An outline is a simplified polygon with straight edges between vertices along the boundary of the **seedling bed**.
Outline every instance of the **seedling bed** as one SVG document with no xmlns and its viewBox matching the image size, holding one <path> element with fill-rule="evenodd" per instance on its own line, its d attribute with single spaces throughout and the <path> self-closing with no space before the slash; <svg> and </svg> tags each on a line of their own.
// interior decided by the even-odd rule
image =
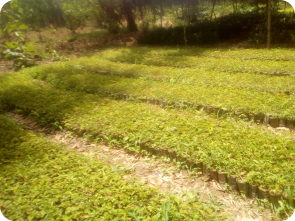
<svg viewBox="0 0 295 221">
<path fill-rule="evenodd" d="M 162 215 L 161 206 L 169 206 L 169 218 L 173 220 L 201 220 L 213 218 L 223 220 L 223 215 L 211 213 L 215 210 L 220 210 L 217 206 L 203 202 L 199 202 L 195 199 L 189 201 L 179 198 L 172 194 L 165 194 L 154 188 L 149 187 L 132 179 L 123 179 L 129 172 L 103 162 L 98 159 L 93 159 L 88 156 L 84 156 L 69 150 L 62 144 L 53 142 L 41 135 L 38 136 L 17 126 L 8 118 L 0 115 L 0 151 L 1 155 L 0 164 L 0 184 L 1 196 L 0 203 L 1 211 L 9 220 L 61 220 L 81 220 L 88 219 L 101 220 L 102 216 L 105 220 L 134 220 L 135 216 L 143 220 L 153 220 Z"/>
<path fill-rule="evenodd" d="M 40 67 L 36 67 L 32 69 L 28 70 L 28 72 L 40 78 L 44 77 L 50 73 L 61 73 L 66 75 L 73 74 L 81 74 L 89 72 L 107 75 L 113 75 L 131 78 L 137 78 L 181 84 L 192 85 L 198 85 L 232 87 L 242 89 L 244 88 L 256 91 L 265 91 L 274 94 L 280 93 L 290 95 L 294 94 L 295 90 L 295 76 L 284 77 L 264 76 L 254 74 L 236 73 L 230 73 L 218 71 L 208 70 L 201 68 L 196 69 L 186 68 L 160 67 L 151 65 L 131 64 L 113 62 L 97 57 L 92 57 L 90 58 L 80 58 L 72 61 L 51 65 L 47 65 Z"/>
<path fill-rule="evenodd" d="M 192 47 L 186 48 L 178 47 L 180 48 L 160 47 L 154 47 L 148 46 L 150 47 L 136 47 L 136 51 L 134 50 L 137 54 L 141 54 L 153 56 L 190 56 L 205 57 L 228 58 L 232 58 L 244 60 L 250 60 L 254 59 L 259 60 L 263 60 L 286 61 L 295 61 L 294 53 L 294 49 L 277 49 L 273 48 L 272 50 L 264 49 L 247 49 L 243 48 L 239 49 L 217 48 L 212 48 Z M 121 50 L 126 50 L 126 48 L 124 49 L 122 48 Z"/>
<path fill-rule="evenodd" d="M 248 182 L 271 190 L 280 191 L 289 187 L 293 189 L 295 141 L 284 136 L 278 135 L 273 132 L 237 121 L 233 124 L 232 119 L 214 119 L 190 110 L 172 109 L 166 110 L 153 105 L 107 99 L 94 95 L 54 89 L 37 81 L 25 75 L 9 75 L 1 79 L 0 101 L 3 106 L 24 110 L 40 122 L 46 124 L 51 123 L 55 126 L 60 127 L 64 126 L 73 131 L 82 131 L 85 138 L 106 142 L 110 145 L 119 146 L 131 151 L 140 152 L 143 143 L 156 154 L 174 156 L 179 160 L 190 162 L 190 166 L 203 164 L 208 168 L 244 179 Z"/>
<path fill-rule="evenodd" d="M 243 60 L 232 58 L 219 58 L 191 56 L 167 56 L 157 55 L 153 56 L 146 54 L 139 54 L 135 51 L 125 49 L 119 50 L 107 50 L 101 53 L 99 57 L 115 62 L 121 62 L 133 64 L 140 64 L 162 66 L 166 66 L 180 68 L 203 68 L 209 70 L 216 70 L 230 72 L 253 73 L 261 74 L 280 75 L 294 75 L 295 73 L 294 71 L 295 61 L 274 61 L 252 60 Z"/>
<path fill-rule="evenodd" d="M 257 92 L 249 90 L 238 90 L 234 88 L 214 87 L 199 86 L 172 84 L 164 82 L 159 82 L 137 79 L 127 79 L 114 76 L 103 76 L 92 74 L 66 74 L 62 73 L 56 74 L 50 73 L 39 76 L 34 71 L 34 75 L 37 79 L 39 77 L 54 86 L 58 88 L 108 96 L 115 99 L 137 100 L 143 102 L 147 102 L 163 106 L 168 106 L 176 108 L 193 108 L 198 110 L 202 109 L 208 113 L 213 113 L 219 115 L 232 115 L 239 116 L 243 115 L 245 120 L 253 120 L 256 122 L 274 127 L 285 127 L 293 129 L 294 123 L 295 109 L 289 108 L 295 105 L 295 96 L 271 95 L 264 92 Z M 268 114 L 268 112 L 273 112 L 273 114 Z"/>
</svg>

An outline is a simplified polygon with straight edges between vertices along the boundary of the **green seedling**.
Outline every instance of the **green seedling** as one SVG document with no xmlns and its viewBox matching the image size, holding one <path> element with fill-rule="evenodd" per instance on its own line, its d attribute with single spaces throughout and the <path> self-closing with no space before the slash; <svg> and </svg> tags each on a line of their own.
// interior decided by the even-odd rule
<svg viewBox="0 0 295 221">
<path fill-rule="evenodd" d="M 2 195 L 0 202 L 2 212 L 10 219 L 22 219 L 25 217 L 29 219 L 58 219 L 59 216 L 69 220 L 79 217 L 96 217 L 108 216 L 111 220 L 124 219 L 130 215 L 139 221 L 139 217 L 135 214 L 141 213 L 140 218 L 144 220 L 151 217 L 155 217 L 159 214 L 157 208 L 162 207 L 161 216 L 165 217 L 166 220 L 179 218 L 179 214 L 170 213 L 170 208 L 177 203 L 182 212 L 181 217 L 185 217 L 191 215 L 204 217 L 211 217 L 210 213 L 200 208 L 195 207 L 193 214 L 182 209 L 192 206 L 176 198 L 172 195 L 166 196 L 159 192 L 142 184 L 138 183 L 134 180 L 123 180 L 122 175 L 126 173 L 117 167 L 111 167 L 107 164 L 73 152 L 68 150 L 60 144 L 54 143 L 43 136 L 37 136 L 20 128 L 7 118 L 0 115 L 0 135 L 1 171 L 3 182 L 1 182 L 0 187 L 6 190 Z M 16 205 L 23 204 L 23 201 L 28 201 L 43 209 L 38 212 L 32 213 L 27 217 L 26 213 L 29 209 L 27 206 L 16 208 Z M 125 212 L 135 207 L 133 205 L 139 205 L 138 209 L 131 213 Z M 14 141 L 13 148 L 8 142 L 12 137 Z M 163 199 L 168 202 L 162 205 L 161 201 Z M 101 206 L 100 210 L 95 209 L 97 205 Z M 19 181 L 20 178 L 22 182 L 20 186 Z M 42 199 L 39 197 L 42 192 Z M 82 202 L 83 206 L 79 206 Z"/>
</svg>

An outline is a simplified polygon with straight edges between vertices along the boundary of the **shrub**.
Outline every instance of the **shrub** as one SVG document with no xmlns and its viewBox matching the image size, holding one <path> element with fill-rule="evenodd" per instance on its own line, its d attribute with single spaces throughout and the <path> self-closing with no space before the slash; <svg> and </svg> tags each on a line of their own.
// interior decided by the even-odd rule
<svg viewBox="0 0 295 221">
<path fill-rule="evenodd" d="M 3 14 L 1 16 L 2 20 L 0 24 L 0 36 L 2 36 L 4 40 L 2 43 L 3 46 L 0 49 L 0 58 L 3 58 L 5 60 L 13 60 L 14 62 L 13 66 L 15 70 L 25 67 L 34 65 L 34 58 L 37 54 L 34 49 L 30 44 L 25 38 L 23 32 L 28 30 L 30 28 L 23 24 L 24 10 L 18 5 L 18 1 L 14 0 L 15 1 L 11 1 L 7 10 L 3 10 Z"/>
</svg>

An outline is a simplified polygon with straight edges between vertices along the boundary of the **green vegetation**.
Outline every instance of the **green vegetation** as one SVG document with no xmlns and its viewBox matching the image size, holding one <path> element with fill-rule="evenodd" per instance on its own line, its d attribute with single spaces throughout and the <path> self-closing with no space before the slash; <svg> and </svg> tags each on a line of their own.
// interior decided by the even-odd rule
<svg viewBox="0 0 295 221">
<path fill-rule="evenodd" d="M 3 46 L 0 46 L 0 58 L 3 58 L 5 60 L 13 60 L 13 69 L 18 70 L 25 67 L 32 66 L 34 63 L 34 55 L 36 55 L 35 50 L 33 46 L 31 46 L 31 42 L 27 41 L 24 36 L 23 32 L 28 30 L 30 28 L 23 24 L 24 16 L 24 12 L 22 8 L 17 4 L 17 1 L 13 1 L 9 4 L 11 5 L 11 10 L 5 11 L 5 9 L 3 13 L 0 17 L 0 36 L 6 37 L 6 41 L 3 41 Z M 1 39 L 0 43 L 2 43 Z"/>
<path fill-rule="evenodd" d="M 29 68 L 13 74 L 1 74 L 0 79 L 0 112 L 5 113 L 11 111 L 34 118 L 40 125 L 66 131 L 94 142 L 123 148 L 134 153 L 166 156 L 165 160 L 177 161 L 177 165 L 199 173 L 209 173 L 211 178 L 254 199 L 269 199 L 273 206 L 271 211 L 285 218 L 291 211 L 295 202 L 295 141 L 294 136 L 295 116 L 295 49 L 235 49 L 239 47 L 266 47 L 270 48 L 270 39 L 278 46 L 288 48 L 295 44 L 294 26 L 294 10 L 287 4 L 280 1 L 231 1 L 129 0 L 40 0 L 11 0 L 0 13 L 0 71 L 18 70 L 41 63 L 61 62 Z M 222 220 L 221 208 L 205 203 L 199 203 L 195 196 L 185 201 L 171 194 L 150 188 L 136 181 L 122 178 L 130 171 L 72 152 L 62 145 L 52 142 L 41 134 L 36 135 L 17 126 L 7 117 L 0 115 L 0 208 L 9 219 L 16 220 L 169 220 L 206 220 Z M 174 45 L 174 48 L 134 47 L 135 43 L 153 45 Z M 219 44 L 214 48 L 205 48 L 209 44 Z M 202 48 L 186 47 L 201 44 Z M 261 126 L 261 122 L 272 127 Z"/>
<path fill-rule="evenodd" d="M 295 114 L 294 109 L 290 109 L 290 107 L 294 106 L 294 96 L 280 95 L 273 95 L 263 92 L 257 92 L 250 90 L 243 90 L 232 88 L 220 87 L 216 87 L 205 85 L 196 85 L 192 86 L 188 85 L 170 84 L 170 83 L 145 80 L 124 79 L 114 76 L 100 76 L 96 74 L 57 75 L 52 74 L 48 76 L 48 81 L 58 88 L 98 94 L 96 93 L 103 94 L 107 93 L 114 96 L 118 94 L 131 96 L 140 99 L 158 99 L 166 101 L 168 103 L 175 103 L 178 107 L 182 103 L 186 104 L 191 103 L 196 106 L 201 105 L 205 106 L 207 105 L 234 112 L 257 114 L 269 114 L 282 118 L 295 119 Z"/>
<path fill-rule="evenodd" d="M 65 63 L 61 63 L 58 65 L 50 65 L 42 66 L 42 68 L 36 67 L 35 71 L 29 71 L 32 73 L 36 72 L 35 77 L 44 78 L 51 73 L 52 74 L 58 74 L 61 76 L 86 73 L 93 73 L 118 76 L 130 78 L 135 78 L 149 80 L 161 81 L 180 84 L 197 85 L 205 85 L 231 87 L 238 88 L 245 88 L 258 91 L 265 91 L 271 93 L 295 94 L 295 80 L 294 76 L 277 76 L 263 75 L 244 73 L 235 73 L 222 72 L 214 70 L 207 70 L 200 68 L 199 69 L 187 68 L 161 67 L 151 65 L 131 64 L 107 61 L 97 56 L 89 58 L 81 58 Z"/>
<path fill-rule="evenodd" d="M 291 60 L 295 61 L 294 48 L 287 49 L 289 48 L 275 48 L 271 50 L 265 49 L 255 49 L 247 48 L 249 49 L 241 48 L 236 48 L 218 47 L 214 48 L 210 47 L 181 47 L 177 48 L 173 47 L 137 47 L 135 53 L 139 55 L 144 54 L 154 56 L 192 56 L 224 58 L 229 58 L 247 60 L 251 59 L 266 60 L 283 60 L 281 61 L 287 60 Z M 132 53 L 132 49 L 118 49 L 113 51 L 127 53 Z"/>
<path fill-rule="evenodd" d="M 96 94 L 110 95 L 114 97 L 118 95 L 127 95 L 141 100 L 150 99 L 148 100 L 156 99 L 161 100 L 169 104 L 173 104 L 184 107 L 188 104 L 195 106 L 203 106 L 212 107 L 233 113 L 240 113 L 254 115 L 268 114 L 286 119 L 295 119 L 294 104 L 294 95 L 289 95 L 277 93 L 271 93 L 253 90 L 257 84 L 258 89 L 263 90 L 263 84 L 259 86 L 259 82 L 252 84 L 255 79 L 250 75 L 241 76 L 246 80 L 239 83 L 235 83 L 239 78 L 238 73 L 232 77 L 220 74 L 221 80 L 218 74 L 205 75 L 206 73 L 200 73 L 199 76 L 192 71 L 186 75 L 182 74 L 185 70 L 180 70 L 174 74 L 180 76 L 178 80 L 174 80 L 173 75 L 169 76 L 169 69 L 155 67 L 150 69 L 149 66 L 128 65 L 104 62 L 99 59 L 90 58 L 77 60 L 71 67 L 67 63 L 32 69 L 28 71 L 34 77 L 48 82 L 52 85 L 58 88 Z M 116 73 L 135 74 L 139 73 L 144 78 L 152 75 L 151 79 L 164 77 L 166 71 L 166 79 L 168 82 L 163 82 L 140 79 L 121 78 L 117 76 L 105 76 L 94 73 L 87 73 L 87 69 L 95 70 L 103 66 L 103 70 L 114 71 Z M 292 82 L 280 77 L 274 79 L 268 77 L 274 86 L 277 82 L 274 80 L 278 79 L 278 87 L 282 89 L 287 89 Z M 247 79 L 251 88 L 238 88 L 236 84 L 244 84 Z M 171 82 L 186 81 L 196 82 L 193 84 L 187 84 L 169 83 Z M 87 67 L 85 71 L 83 67 L 79 68 L 79 64 Z M 227 80 L 233 85 L 226 85 Z M 285 77 L 293 80 L 295 77 Z M 131 67 L 132 73 L 127 69 Z M 222 78 L 226 80 L 221 83 Z M 144 68 L 143 72 L 138 72 Z M 127 70 L 124 72 L 124 66 Z M 207 76 L 207 84 L 205 83 Z M 161 70 L 161 72 L 156 71 Z"/>
<path fill-rule="evenodd" d="M 134 220 L 132 213 L 140 220 L 163 220 L 164 215 L 161 210 L 161 204 L 169 206 L 164 211 L 170 220 L 201 220 L 206 219 L 219 220 L 223 217 L 217 213 L 220 208 L 216 206 L 198 202 L 196 198 L 184 201 L 172 195 L 165 195 L 157 190 L 146 186 L 133 180 L 127 180 L 122 178 L 128 171 L 121 170 L 118 166 L 111 166 L 98 160 L 69 151 L 63 145 L 55 143 L 43 137 L 42 134 L 38 135 L 25 131 L 20 127 L 15 126 L 12 121 L 5 117 L 0 115 L 0 173 L 0 190 L 1 196 L 0 205 L 2 213 L 10 220 L 37 220 L 41 219 L 48 220 L 91 220 L 95 219 L 104 220 Z"/>
<path fill-rule="evenodd" d="M 137 50 L 126 50 L 122 49 L 120 50 L 108 50 L 102 53 L 101 57 L 111 61 L 117 62 L 121 62 L 135 64 L 140 64 L 162 66 L 168 66 L 180 68 L 192 68 L 210 70 L 214 69 L 214 70 L 230 72 L 258 73 L 265 74 L 274 74 L 278 73 L 294 75 L 294 69 L 295 61 L 284 61 L 264 60 L 256 59 L 248 60 L 228 58 L 222 57 L 218 58 L 210 57 L 186 56 L 164 56 L 156 54 L 153 56 L 146 54 L 143 55 L 138 53 Z"/>
<path fill-rule="evenodd" d="M 202 162 L 209 167 L 245 178 L 250 182 L 279 192 L 288 187 L 293 188 L 294 166 L 294 140 L 286 138 L 287 134 L 282 136 L 253 125 L 231 119 L 216 119 L 201 115 L 194 111 L 186 110 L 163 109 L 154 105 L 105 99 L 99 96 L 53 89 L 46 85 L 40 84 L 26 75 L 5 76 L 1 80 L 1 103 L 7 107 L 17 107 L 25 113 L 36 117 L 40 122 L 66 126 L 70 130 L 83 132 L 85 136 L 97 141 L 101 140 L 106 142 L 110 145 L 120 146 L 139 153 L 142 144 L 158 149 L 160 148 L 175 152 L 179 156 L 184 157 L 195 163 Z M 250 172 L 251 176 L 247 177 Z"/>
</svg>

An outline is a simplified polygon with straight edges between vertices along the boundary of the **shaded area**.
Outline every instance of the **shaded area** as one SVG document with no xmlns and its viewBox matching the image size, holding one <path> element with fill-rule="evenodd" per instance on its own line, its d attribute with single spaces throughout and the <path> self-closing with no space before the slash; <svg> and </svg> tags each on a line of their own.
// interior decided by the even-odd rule
<svg viewBox="0 0 295 221">
<path fill-rule="evenodd" d="M 236 13 L 217 18 L 213 21 L 204 20 L 197 23 L 190 24 L 186 28 L 183 26 L 170 27 L 166 29 L 164 28 L 158 28 L 142 34 L 138 40 L 139 44 L 146 45 L 185 45 L 185 38 L 188 45 L 210 45 L 223 42 L 229 42 L 231 41 L 235 43 L 247 40 L 254 46 L 266 42 L 267 32 L 265 24 L 267 23 L 267 13 L 258 13 L 248 12 L 246 13 Z M 294 45 L 293 35 L 291 30 L 294 30 L 295 26 L 292 13 L 288 14 L 283 13 L 279 13 L 273 10 L 272 15 L 272 42 L 275 44 L 289 44 L 290 46 Z"/>
<path fill-rule="evenodd" d="M 15 126 L 13 121 L 8 118 L 3 116 L 0 113 L 0 153 L 1 157 L 0 158 L 0 168 L 2 168 L 6 165 L 8 165 L 12 164 L 12 161 L 18 159 L 20 155 L 28 155 L 24 153 L 17 153 L 15 150 L 17 149 L 16 145 L 21 141 L 21 137 L 26 135 L 26 132 L 21 129 L 23 128 Z"/>
</svg>

